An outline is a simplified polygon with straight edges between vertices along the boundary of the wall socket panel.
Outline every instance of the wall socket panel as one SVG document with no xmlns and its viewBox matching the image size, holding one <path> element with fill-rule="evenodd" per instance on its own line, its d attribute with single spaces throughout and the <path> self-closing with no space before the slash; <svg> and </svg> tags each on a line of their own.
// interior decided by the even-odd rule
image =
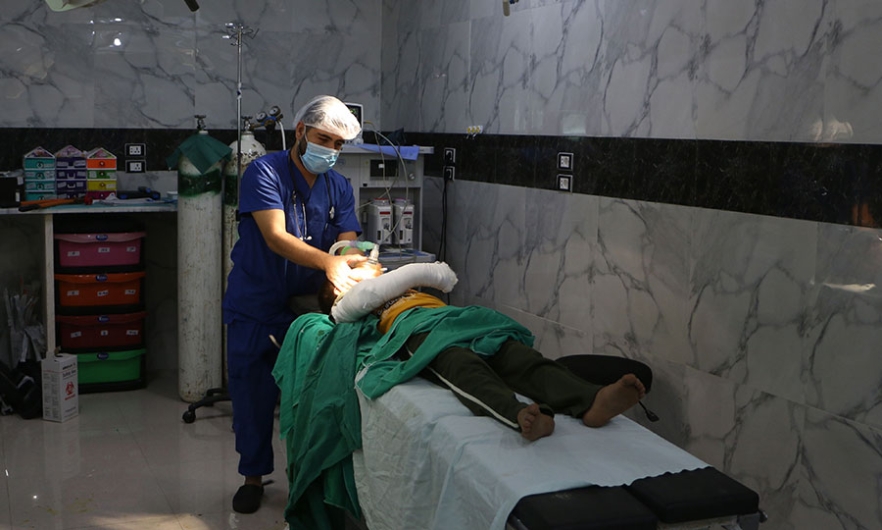
<svg viewBox="0 0 882 530">
<path fill-rule="evenodd" d="M 146 144 L 142 143 L 125 143 L 126 158 L 146 158 Z"/>
<path fill-rule="evenodd" d="M 126 173 L 144 173 L 146 170 L 146 160 L 126 160 Z"/>
<path fill-rule="evenodd" d="M 572 183 L 573 176 L 569 175 L 559 174 L 557 177 L 557 189 L 561 191 L 565 191 L 572 192 L 573 190 Z"/>
<path fill-rule="evenodd" d="M 443 166 L 443 177 L 446 182 L 455 181 L 455 167 L 451 166 Z"/>
<path fill-rule="evenodd" d="M 451 147 L 445 147 L 443 150 L 443 161 L 444 165 L 455 165 L 456 161 L 456 149 Z"/>
<path fill-rule="evenodd" d="M 574 171 L 574 162 L 573 153 L 565 152 L 559 152 L 557 155 L 558 162 L 557 163 L 557 169 L 563 171 Z"/>
</svg>

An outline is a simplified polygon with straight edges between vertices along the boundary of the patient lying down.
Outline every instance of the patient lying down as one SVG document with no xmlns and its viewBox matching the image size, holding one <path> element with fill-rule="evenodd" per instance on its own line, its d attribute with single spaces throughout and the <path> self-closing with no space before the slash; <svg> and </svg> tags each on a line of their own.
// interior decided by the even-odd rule
<svg viewBox="0 0 882 530">
<path fill-rule="evenodd" d="M 452 308 L 438 298 L 412 289 L 401 289 L 404 293 L 371 305 L 371 313 L 378 318 L 377 329 L 384 334 L 408 333 L 394 358 L 404 361 L 418 359 L 426 365 L 418 374 L 450 389 L 464 405 L 477 415 L 487 415 L 520 432 L 525 439 L 532 441 L 552 434 L 554 430 L 554 413 L 563 413 L 579 419 L 588 427 L 600 427 L 635 405 L 647 393 L 644 384 L 633 374 L 626 374 L 615 382 L 604 386 L 587 381 L 532 348 L 533 336 L 526 329 L 502 314 L 484 307 Z M 319 296 L 320 307 L 327 314 L 344 296 L 327 281 Z M 364 265 L 352 274 L 367 283 L 381 274 L 379 266 Z M 536 401 L 529 405 L 517 399 L 516 392 Z M 467 335 L 474 338 L 464 343 L 456 339 Z M 421 355 L 432 355 L 431 360 L 419 359 Z"/>
</svg>

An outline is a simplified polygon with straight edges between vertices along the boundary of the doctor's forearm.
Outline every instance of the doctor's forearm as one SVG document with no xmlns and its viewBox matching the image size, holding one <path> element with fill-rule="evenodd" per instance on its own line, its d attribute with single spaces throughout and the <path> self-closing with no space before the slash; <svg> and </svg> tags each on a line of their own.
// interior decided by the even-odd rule
<svg viewBox="0 0 882 530">
<path fill-rule="evenodd" d="M 281 236 L 272 238 L 267 241 L 269 248 L 277 254 L 296 264 L 319 270 L 327 270 L 329 265 L 331 256 L 327 253 L 308 244 L 289 234 L 286 234 Z"/>
</svg>

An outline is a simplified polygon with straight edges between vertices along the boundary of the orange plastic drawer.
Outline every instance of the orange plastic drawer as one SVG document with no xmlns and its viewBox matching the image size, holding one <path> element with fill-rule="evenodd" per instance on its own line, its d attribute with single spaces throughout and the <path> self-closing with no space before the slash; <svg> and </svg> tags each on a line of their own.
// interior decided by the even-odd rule
<svg viewBox="0 0 882 530">
<path fill-rule="evenodd" d="M 117 169 L 117 159 L 87 159 L 86 164 L 87 169 L 93 169 L 97 170 L 104 169 Z"/>
<path fill-rule="evenodd" d="M 142 280 L 146 274 L 142 271 L 126 273 L 89 274 L 56 274 L 58 301 L 59 305 L 65 307 L 79 307 L 140 304 L 142 293 Z"/>
</svg>

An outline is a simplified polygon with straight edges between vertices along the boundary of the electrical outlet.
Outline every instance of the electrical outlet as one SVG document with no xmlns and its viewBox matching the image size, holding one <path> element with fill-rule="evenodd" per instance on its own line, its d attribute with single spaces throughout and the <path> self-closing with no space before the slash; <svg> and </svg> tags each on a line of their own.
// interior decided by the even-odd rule
<svg viewBox="0 0 882 530">
<path fill-rule="evenodd" d="M 573 153 L 563 152 L 559 152 L 557 156 L 558 156 L 558 160 L 557 169 L 564 171 L 574 171 L 573 162 Z"/>
<path fill-rule="evenodd" d="M 126 153 L 126 157 L 133 157 L 142 158 L 146 156 L 146 148 L 145 144 L 141 143 L 125 143 Z"/>
<path fill-rule="evenodd" d="M 146 164 L 145 160 L 126 160 L 126 173 L 144 173 L 146 170 Z"/>
<path fill-rule="evenodd" d="M 455 167 L 451 166 L 444 166 L 443 171 L 444 180 L 447 182 L 454 181 L 455 179 Z"/>
<path fill-rule="evenodd" d="M 455 165 L 456 161 L 456 149 L 451 147 L 445 147 L 443 151 L 443 161 L 444 165 Z"/>
<path fill-rule="evenodd" d="M 559 191 L 567 191 L 572 192 L 572 175 L 558 175 L 557 178 L 558 183 L 557 183 Z"/>
</svg>

